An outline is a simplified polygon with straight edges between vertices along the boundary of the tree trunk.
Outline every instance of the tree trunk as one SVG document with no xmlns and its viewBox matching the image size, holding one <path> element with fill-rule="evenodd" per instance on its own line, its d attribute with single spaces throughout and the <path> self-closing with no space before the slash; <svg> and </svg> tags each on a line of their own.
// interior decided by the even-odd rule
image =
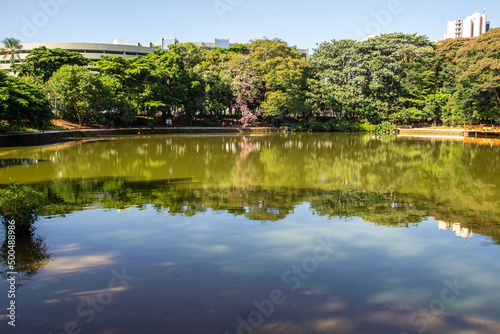
<svg viewBox="0 0 500 334">
<path fill-rule="evenodd" d="M 494 88 L 494 90 L 496 94 L 498 100 L 500 103 L 500 96 L 497 88 Z"/>
<path fill-rule="evenodd" d="M 167 106 L 165 111 L 164 109 L 162 112 L 162 119 L 165 120 L 168 118 L 172 118 L 172 112 L 170 107 L 168 106 Z"/>
</svg>

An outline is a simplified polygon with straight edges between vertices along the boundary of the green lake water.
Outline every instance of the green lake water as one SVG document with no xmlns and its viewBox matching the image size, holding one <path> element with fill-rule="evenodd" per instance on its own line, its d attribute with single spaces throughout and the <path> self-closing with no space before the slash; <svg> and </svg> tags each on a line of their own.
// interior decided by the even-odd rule
<svg viewBox="0 0 500 334">
<path fill-rule="evenodd" d="M 44 146 L 0 148 L 0 186 L 7 186 L 12 180 L 29 185 L 48 195 L 50 201 L 33 237 L 16 241 L 18 285 L 16 292 L 16 328 L 8 325 L 6 242 L 1 249 L 0 322 L 1 333 L 198 333 L 213 334 L 254 333 L 500 333 L 500 140 L 418 139 L 388 136 L 320 134 L 277 135 L 174 135 L 121 137 L 79 140 Z"/>
</svg>

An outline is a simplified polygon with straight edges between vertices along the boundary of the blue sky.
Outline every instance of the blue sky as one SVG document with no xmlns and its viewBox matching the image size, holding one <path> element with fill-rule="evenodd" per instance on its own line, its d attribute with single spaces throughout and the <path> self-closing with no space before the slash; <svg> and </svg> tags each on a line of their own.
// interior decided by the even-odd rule
<svg viewBox="0 0 500 334">
<path fill-rule="evenodd" d="M 300 48 L 314 49 L 317 43 L 334 39 L 359 39 L 367 35 L 394 32 L 416 33 L 427 36 L 432 40 L 442 39 L 447 20 L 462 19 L 474 13 L 476 8 L 476 0 L 351 0 L 309 1 L 289 0 L 161 0 L 128 1 L 66 0 L 34 0 L 6 1 L 2 5 L 0 24 L 0 38 L 15 37 L 24 42 L 85 42 L 110 43 L 116 38 L 129 39 L 132 45 L 141 42 L 160 42 L 162 37 L 175 37 L 181 41 L 211 41 L 215 38 L 230 38 L 231 42 L 247 42 L 252 39 L 278 37 Z M 479 0 L 479 7 L 482 12 L 484 7 L 493 27 L 500 27 L 500 0 Z"/>
</svg>

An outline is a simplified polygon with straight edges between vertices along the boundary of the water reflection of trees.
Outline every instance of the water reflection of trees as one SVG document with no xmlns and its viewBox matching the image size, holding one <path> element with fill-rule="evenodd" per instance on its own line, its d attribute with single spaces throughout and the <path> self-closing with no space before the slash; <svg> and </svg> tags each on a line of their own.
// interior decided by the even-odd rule
<svg viewBox="0 0 500 334">
<path fill-rule="evenodd" d="M 12 177 L 23 183 L 37 184 L 51 199 L 51 214 L 63 214 L 91 206 L 120 209 L 151 204 L 158 210 L 188 216 L 211 209 L 245 216 L 254 220 L 273 221 L 283 219 L 300 203 L 307 201 L 318 214 L 331 217 L 361 216 L 368 221 L 394 226 L 418 223 L 428 216 L 464 225 L 471 224 L 476 232 L 493 236 L 500 240 L 499 226 L 500 214 L 500 147 L 465 145 L 459 142 L 397 140 L 393 137 L 318 135 L 299 134 L 274 136 L 210 136 L 204 137 L 172 136 L 141 137 L 58 148 L 53 147 L 41 148 L 21 152 L 25 157 L 47 161 L 30 167 L 17 174 L 16 169 L 0 169 L 0 180 Z"/>
<path fill-rule="evenodd" d="M 315 214 L 331 218 L 345 218 L 358 217 L 381 226 L 406 227 L 425 221 L 431 215 L 441 220 L 457 223 L 500 241 L 500 223 L 498 209 L 486 217 L 469 212 L 449 202 L 441 201 L 436 197 L 416 193 L 412 194 L 393 192 L 371 192 L 346 189 L 325 191 L 325 190 L 297 188 L 271 188 L 247 187 L 213 188 L 194 183 L 190 180 L 170 180 L 150 182 L 134 182 L 115 179 L 111 180 L 94 180 L 60 181 L 38 186 L 49 195 L 50 204 L 47 209 L 48 215 L 61 215 L 91 207 L 107 209 L 124 209 L 130 207 L 143 208 L 150 204 L 159 212 L 166 212 L 172 215 L 192 216 L 210 209 L 219 212 L 226 212 L 237 216 L 241 215 L 255 221 L 279 221 L 289 216 L 300 203 L 308 203 Z"/>
<path fill-rule="evenodd" d="M 428 208 L 429 206 L 428 199 L 417 196 L 411 197 L 407 195 L 392 193 L 383 194 L 362 192 L 345 192 L 339 191 L 334 193 L 308 196 L 308 200 L 312 207 L 319 215 L 331 218 L 347 218 L 355 216 L 360 217 L 367 221 L 383 226 L 404 227 L 414 224 L 418 224 L 427 218 L 429 214 Z"/>
<path fill-rule="evenodd" d="M 16 272 L 16 289 L 20 286 L 25 285 L 39 272 L 39 270 L 49 263 L 52 257 L 48 250 L 48 248 L 43 237 L 35 234 L 30 235 L 17 235 L 15 241 L 15 265 L 11 269 L 9 265 L 9 255 L 8 240 L 6 237 L 0 249 L 0 275 L 3 279 L 7 279 L 10 275 L 7 274 L 10 272 Z"/>
</svg>

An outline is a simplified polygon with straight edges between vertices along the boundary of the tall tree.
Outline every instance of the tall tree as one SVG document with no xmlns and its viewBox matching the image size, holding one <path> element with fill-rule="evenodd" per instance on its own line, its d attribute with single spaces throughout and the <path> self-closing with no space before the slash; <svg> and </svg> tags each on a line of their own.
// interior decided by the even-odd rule
<svg viewBox="0 0 500 334">
<path fill-rule="evenodd" d="M 357 56 L 357 42 L 350 40 L 333 41 L 322 43 L 316 50 L 310 61 L 313 73 L 313 77 L 309 83 L 311 99 L 307 102 L 312 110 L 318 110 L 322 112 L 329 110 L 333 113 L 339 115 L 344 112 L 355 114 L 360 108 L 362 95 L 361 85 L 351 85 L 351 81 L 356 74 L 354 68 L 356 64 L 354 60 Z"/>
<path fill-rule="evenodd" d="M 102 111 L 108 108 L 108 98 L 109 94 L 105 86 L 97 75 L 91 72 L 90 69 L 76 65 L 63 65 L 51 78 L 49 82 L 50 89 L 60 98 L 60 103 L 64 106 L 62 116 L 67 119 L 81 123 L 91 124 L 99 120 Z"/>
<path fill-rule="evenodd" d="M 289 46 L 288 43 L 278 38 L 270 39 L 264 39 L 252 40 L 249 45 L 250 57 L 253 64 L 258 67 L 265 63 L 267 61 L 278 57 L 285 58 L 289 58 L 298 59 L 301 57 L 301 53 L 296 50 L 298 49 L 294 46 Z"/>
<path fill-rule="evenodd" d="M 221 63 L 227 63 L 231 58 L 247 53 L 248 49 L 248 46 L 244 44 L 236 44 L 229 47 L 230 48 L 216 47 L 212 48 L 206 55 L 206 61 L 212 64 L 217 65 Z"/>
<path fill-rule="evenodd" d="M 457 89 L 454 95 L 454 100 L 457 107 L 461 109 L 471 119 L 479 121 L 500 121 L 500 28 L 496 28 L 479 37 L 468 40 L 457 52 L 454 62 L 458 66 L 458 71 L 456 79 L 457 85 Z"/>
<path fill-rule="evenodd" d="M 241 118 L 239 121 L 246 127 L 259 118 L 255 115 L 255 109 L 257 108 L 264 89 L 263 83 L 257 71 L 252 69 L 249 56 L 243 56 L 234 57 L 229 64 L 229 70 L 231 74 L 231 88 L 235 101 L 235 105 L 241 113 Z"/>
<path fill-rule="evenodd" d="M 123 58 L 118 56 L 102 56 L 100 61 L 97 64 L 100 71 L 100 76 L 103 83 L 107 88 L 110 93 L 110 117 L 116 121 L 128 123 L 133 123 L 135 117 L 137 113 L 138 107 L 135 102 L 133 91 L 131 74 L 129 72 L 132 60 Z"/>
<path fill-rule="evenodd" d="M 144 58 L 149 63 L 150 69 L 149 75 L 145 83 L 145 89 L 143 93 L 144 98 L 143 103 L 146 108 L 151 111 L 152 115 L 158 111 L 162 111 L 162 118 L 170 117 L 172 109 L 182 107 L 185 100 L 190 81 L 189 73 L 185 68 L 181 57 L 173 52 L 163 52 L 159 54 L 151 54 Z"/>
<path fill-rule="evenodd" d="M 194 72 L 189 72 L 184 78 L 185 82 L 184 82 L 186 91 L 183 98 L 182 105 L 186 114 L 187 114 L 191 120 L 192 116 L 197 114 L 198 112 L 203 113 L 205 109 L 204 102 L 205 104 L 206 95 L 205 88 L 203 84 L 203 79 L 198 73 Z"/>
<path fill-rule="evenodd" d="M 30 50 L 30 52 L 21 64 L 15 65 L 15 69 L 19 72 L 19 76 L 33 76 L 41 78 L 46 83 L 52 75 L 64 65 L 71 65 L 86 66 L 91 62 L 80 54 L 81 53 L 64 50 L 58 48 L 54 49 L 49 49 L 44 46 Z"/>
<path fill-rule="evenodd" d="M 202 46 L 198 46 L 193 43 L 182 43 L 176 44 L 169 45 L 168 50 L 180 56 L 184 63 L 186 69 L 192 69 L 201 64 L 205 60 L 208 53 L 209 52 L 207 48 Z"/>
<path fill-rule="evenodd" d="M 389 117 L 391 121 L 406 124 L 432 122 L 435 126 L 442 115 L 447 101 L 445 92 L 441 90 L 442 84 L 439 73 L 440 71 L 440 63 L 434 49 L 423 55 L 406 64 L 405 75 L 402 81 L 403 92 L 399 100 L 402 107 L 392 113 Z"/>
<path fill-rule="evenodd" d="M 376 122 L 387 120 L 390 116 L 401 108 L 400 102 L 400 98 L 406 95 L 405 86 L 405 82 L 408 70 L 410 68 L 416 64 L 424 62 L 428 55 L 432 55 L 433 51 L 432 43 L 424 36 L 418 36 L 415 34 L 408 34 L 396 33 L 394 34 L 387 34 L 368 39 L 360 44 L 359 54 L 359 58 L 362 62 L 360 68 L 364 71 L 363 76 L 363 92 L 367 103 L 361 116 L 366 119 Z"/>
<path fill-rule="evenodd" d="M 266 100 L 261 104 L 263 117 L 272 117 L 281 120 L 288 116 L 298 116 L 303 114 L 305 110 L 305 98 L 307 79 L 307 69 L 308 65 L 307 60 L 289 57 L 285 58 L 279 57 L 267 61 L 263 66 L 266 74 L 262 75 L 265 83 L 266 95 Z"/>
<path fill-rule="evenodd" d="M 53 117 L 49 102 L 39 88 L 29 83 L 22 78 L 8 77 L 0 70 L 0 119 L 8 121 L 10 125 L 20 125 L 24 122 L 33 127 L 41 129 L 45 129 L 50 125 L 50 121 Z"/>
<path fill-rule="evenodd" d="M 4 38 L 6 39 L 2 40 L 3 46 L 0 50 L 0 51 L 3 55 L 2 59 L 7 59 L 5 58 L 10 57 L 10 60 L 11 68 L 14 69 L 14 65 L 16 58 L 20 61 L 20 57 L 19 55 L 21 48 L 22 50 L 22 45 L 20 40 L 13 38 Z"/>
<path fill-rule="evenodd" d="M 200 76 L 203 80 L 205 95 L 204 108 L 209 115 L 213 115 L 219 118 L 224 114 L 226 110 L 231 109 L 233 100 L 233 94 L 231 88 L 231 83 L 229 74 L 227 72 L 227 66 L 223 64 L 213 64 L 208 62 L 197 70 Z"/>
<path fill-rule="evenodd" d="M 180 51 L 176 48 L 177 52 L 165 50 L 142 57 L 137 57 L 127 60 L 116 57 L 105 57 L 97 64 L 101 71 L 103 82 L 111 88 L 113 95 L 126 103 L 127 108 L 133 107 L 136 111 L 146 111 L 150 117 L 150 126 L 156 124 L 157 114 L 161 113 L 162 118 L 170 117 L 172 109 L 189 108 L 188 112 L 191 112 L 192 108 L 196 109 L 200 107 L 199 98 L 194 95 L 200 93 L 200 84 L 199 79 L 194 73 L 190 73 L 186 68 Z"/>
<path fill-rule="evenodd" d="M 336 100 L 343 112 L 375 123 L 387 119 L 401 108 L 400 98 L 405 96 L 405 80 L 407 71 L 411 64 L 424 62 L 425 57 L 433 52 L 432 43 L 424 36 L 411 35 L 398 33 L 378 36 L 362 42 L 346 41 L 336 41 L 321 44 L 313 56 L 311 62 L 318 73 L 316 79 L 332 85 Z"/>
<path fill-rule="evenodd" d="M 249 48 L 250 52 L 249 57 L 250 62 L 253 68 L 261 77 L 264 84 L 264 93 L 260 102 L 263 116 L 281 120 L 290 115 L 297 115 L 304 112 L 304 108 L 305 94 L 307 81 L 306 72 L 308 65 L 307 61 L 301 58 L 301 54 L 295 46 L 290 46 L 279 38 L 274 39 L 263 39 L 251 41 Z"/>
<path fill-rule="evenodd" d="M 463 110 L 461 109 L 452 97 L 457 90 L 457 77 L 460 70 L 455 61 L 458 52 L 471 38 L 458 38 L 456 39 L 448 39 L 438 42 L 436 52 L 440 64 L 439 79 L 442 83 L 442 92 L 448 96 L 445 107 L 442 112 L 441 119 L 445 125 L 463 124 L 468 121 Z"/>
</svg>

